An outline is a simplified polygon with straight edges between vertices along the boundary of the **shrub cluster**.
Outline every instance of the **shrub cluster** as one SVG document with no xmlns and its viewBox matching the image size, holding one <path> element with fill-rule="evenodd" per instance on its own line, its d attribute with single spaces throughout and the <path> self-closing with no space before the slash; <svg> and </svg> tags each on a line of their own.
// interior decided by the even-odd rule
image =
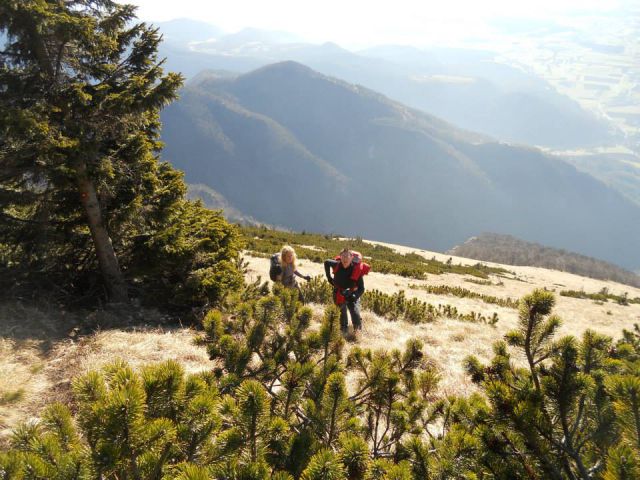
<svg viewBox="0 0 640 480">
<path fill-rule="evenodd" d="M 324 276 L 315 276 L 308 282 L 301 285 L 301 291 L 306 302 L 308 302 L 326 305 L 333 303 L 333 287 L 329 284 Z"/>
<path fill-rule="evenodd" d="M 605 286 L 597 293 L 588 293 L 582 290 L 578 291 L 574 290 L 563 290 L 559 293 L 562 296 L 583 299 L 588 299 L 604 303 L 611 300 L 621 305 L 640 304 L 640 296 L 629 300 L 627 292 L 622 295 L 611 294 Z"/>
<path fill-rule="evenodd" d="M 501 281 L 495 283 L 490 280 L 481 279 L 473 278 L 465 278 L 464 281 L 469 283 L 473 283 L 478 285 L 491 286 L 502 286 L 505 284 Z"/>
<path fill-rule="evenodd" d="M 436 396 L 440 375 L 423 354 L 421 342 L 411 339 L 403 350 L 377 351 L 356 347 L 345 357 L 337 309 L 327 308 L 319 329 L 309 329 L 312 311 L 298 303 L 296 293 L 282 289 L 277 294 L 242 302 L 229 314 L 211 310 L 204 319 L 204 333 L 198 342 L 206 347 L 214 366 L 211 371 L 187 375 L 175 361 L 149 366 L 137 372 L 120 360 L 97 372 L 91 372 L 73 380 L 74 411 L 57 403 L 46 408 L 39 422 L 22 425 L 14 431 L 9 450 L 0 452 L 0 477 L 5 479 L 268 480 L 340 480 L 543 479 L 616 480 L 640 478 L 640 328 L 625 332 L 618 343 L 588 330 L 581 340 L 571 337 L 552 340 L 561 320 L 550 314 L 555 301 L 551 293 L 539 290 L 521 300 L 518 327 L 495 345 L 493 359 L 485 366 L 472 356 L 465 360 L 467 372 L 482 391 L 465 398 Z M 526 367 L 515 367 L 510 349 L 526 358 Z"/>
<path fill-rule="evenodd" d="M 459 312 L 456 307 L 449 305 L 433 305 L 415 298 L 408 299 L 403 291 L 398 292 L 390 295 L 375 289 L 365 291 L 361 301 L 362 308 L 371 311 L 377 315 L 391 321 L 403 320 L 413 324 L 433 322 L 439 317 L 443 317 L 466 321 L 495 325 L 499 319 L 495 311 L 490 318 L 474 312 L 466 313 Z M 327 305 L 333 304 L 333 289 L 322 276 L 317 276 L 300 287 L 305 301 Z"/>
<path fill-rule="evenodd" d="M 462 298 L 469 298 L 480 299 L 486 303 L 495 304 L 507 308 L 518 308 L 519 302 L 516 300 L 509 298 L 501 298 L 489 295 L 481 294 L 461 287 L 442 285 L 410 285 L 409 288 L 425 290 L 428 293 L 438 295 L 450 295 Z"/>
<path fill-rule="evenodd" d="M 430 304 L 414 298 L 410 299 L 406 298 L 404 291 L 400 291 L 391 295 L 382 292 L 378 290 L 369 290 L 364 295 L 362 301 L 363 308 L 371 311 L 380 316 L 393 321 L 402 320 L 415 324 L 435 321 L 438 316 L 438 308 Z"/>
</svg>

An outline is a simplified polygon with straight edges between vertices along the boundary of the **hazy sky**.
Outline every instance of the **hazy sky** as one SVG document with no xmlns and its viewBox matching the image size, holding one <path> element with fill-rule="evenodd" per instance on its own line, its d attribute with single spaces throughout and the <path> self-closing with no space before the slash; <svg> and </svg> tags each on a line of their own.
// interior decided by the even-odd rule
<svg viewBox="0 0 640 480">
<path fill-rule="evenodd" d="M 460 43 L 491 36 L 494 31 L 490 21 L 498 19 L 552 19 L 562 23 L 585 22 L 592 16 L 615 11 L 624 3 L 640 0 L 467 0 L 395 0 L 391 1 L 335 0 L 312 1 L 298 0 L 209 0 L 128 0 L 139 7 L 138 14 L 142 20 L 159 21 L 185 17 L 205 21 L 232 32 L 248 27 L 291 32 L 306 40 L 315 42 L 334 41 L 345 46 L 358 47 L 384 43 L 397 43 L 419 45 Z"/>
</svg>

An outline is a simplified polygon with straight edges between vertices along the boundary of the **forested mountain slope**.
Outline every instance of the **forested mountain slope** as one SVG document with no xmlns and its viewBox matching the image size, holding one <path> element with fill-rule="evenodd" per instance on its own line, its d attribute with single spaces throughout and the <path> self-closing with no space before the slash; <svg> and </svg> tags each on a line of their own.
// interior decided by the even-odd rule
<svg viewBox="0 0 640 480">
<path fill-rule="evenodd" d="M 235 78 L 202 75 L 182 92 L 181 99 L 163 111 L 164 157 L 186 172 L 187 182 L 206 184 L 224 196 L 232 206 L 262 222 L 303 230 L 335 232 L 444 250 L 484 231 L 498 232 L 596 257 L 633 269 L 640 267 L 640 208 L 610 188 L 564 162 L 535 149 L 509 145 L 458 129 L 435 117 L 404 106 L 370 90 L 323 75 L 293 61 L 272 65 Z"/>
</svg>

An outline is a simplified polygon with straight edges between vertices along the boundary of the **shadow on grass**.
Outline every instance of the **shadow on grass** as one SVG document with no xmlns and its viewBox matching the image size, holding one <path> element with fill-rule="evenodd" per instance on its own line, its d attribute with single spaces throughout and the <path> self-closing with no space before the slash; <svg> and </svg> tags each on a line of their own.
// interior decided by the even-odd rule
<svg viewBox="0 0 640 480">
<path fill-rule="evenodd" d="M 37 305 L 30 305 L 20 302 L 7 301 L 0 303 L 0 339 L 13 340 L 16 351 L 26 344 L 37 344 L 41 354 L 47 356 L 57 342 L 69 339 L 75 339 L 102 330 L 154 327 L 171 325 L 176 326 L 174 321 L 154 310 L 140 309 L 127 305 L 111 307 L 107 309 L 86 310 L 82 309 L 70 311 L 61 306 L 45 303 Z"/>
</svg>

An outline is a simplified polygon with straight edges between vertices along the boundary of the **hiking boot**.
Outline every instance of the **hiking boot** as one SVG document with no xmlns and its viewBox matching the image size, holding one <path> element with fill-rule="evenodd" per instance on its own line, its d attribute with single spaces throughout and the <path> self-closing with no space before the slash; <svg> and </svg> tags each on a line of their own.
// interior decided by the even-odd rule
<svg viewBox="0 0 640 480">
<path fill-rule="evenodd" d="M 350 332 L 345 336 L 345 340 L 350 343 L 355 342 L 358 340 L 358 332 L 355 330 L 354 330 Z"/>
</svg>

